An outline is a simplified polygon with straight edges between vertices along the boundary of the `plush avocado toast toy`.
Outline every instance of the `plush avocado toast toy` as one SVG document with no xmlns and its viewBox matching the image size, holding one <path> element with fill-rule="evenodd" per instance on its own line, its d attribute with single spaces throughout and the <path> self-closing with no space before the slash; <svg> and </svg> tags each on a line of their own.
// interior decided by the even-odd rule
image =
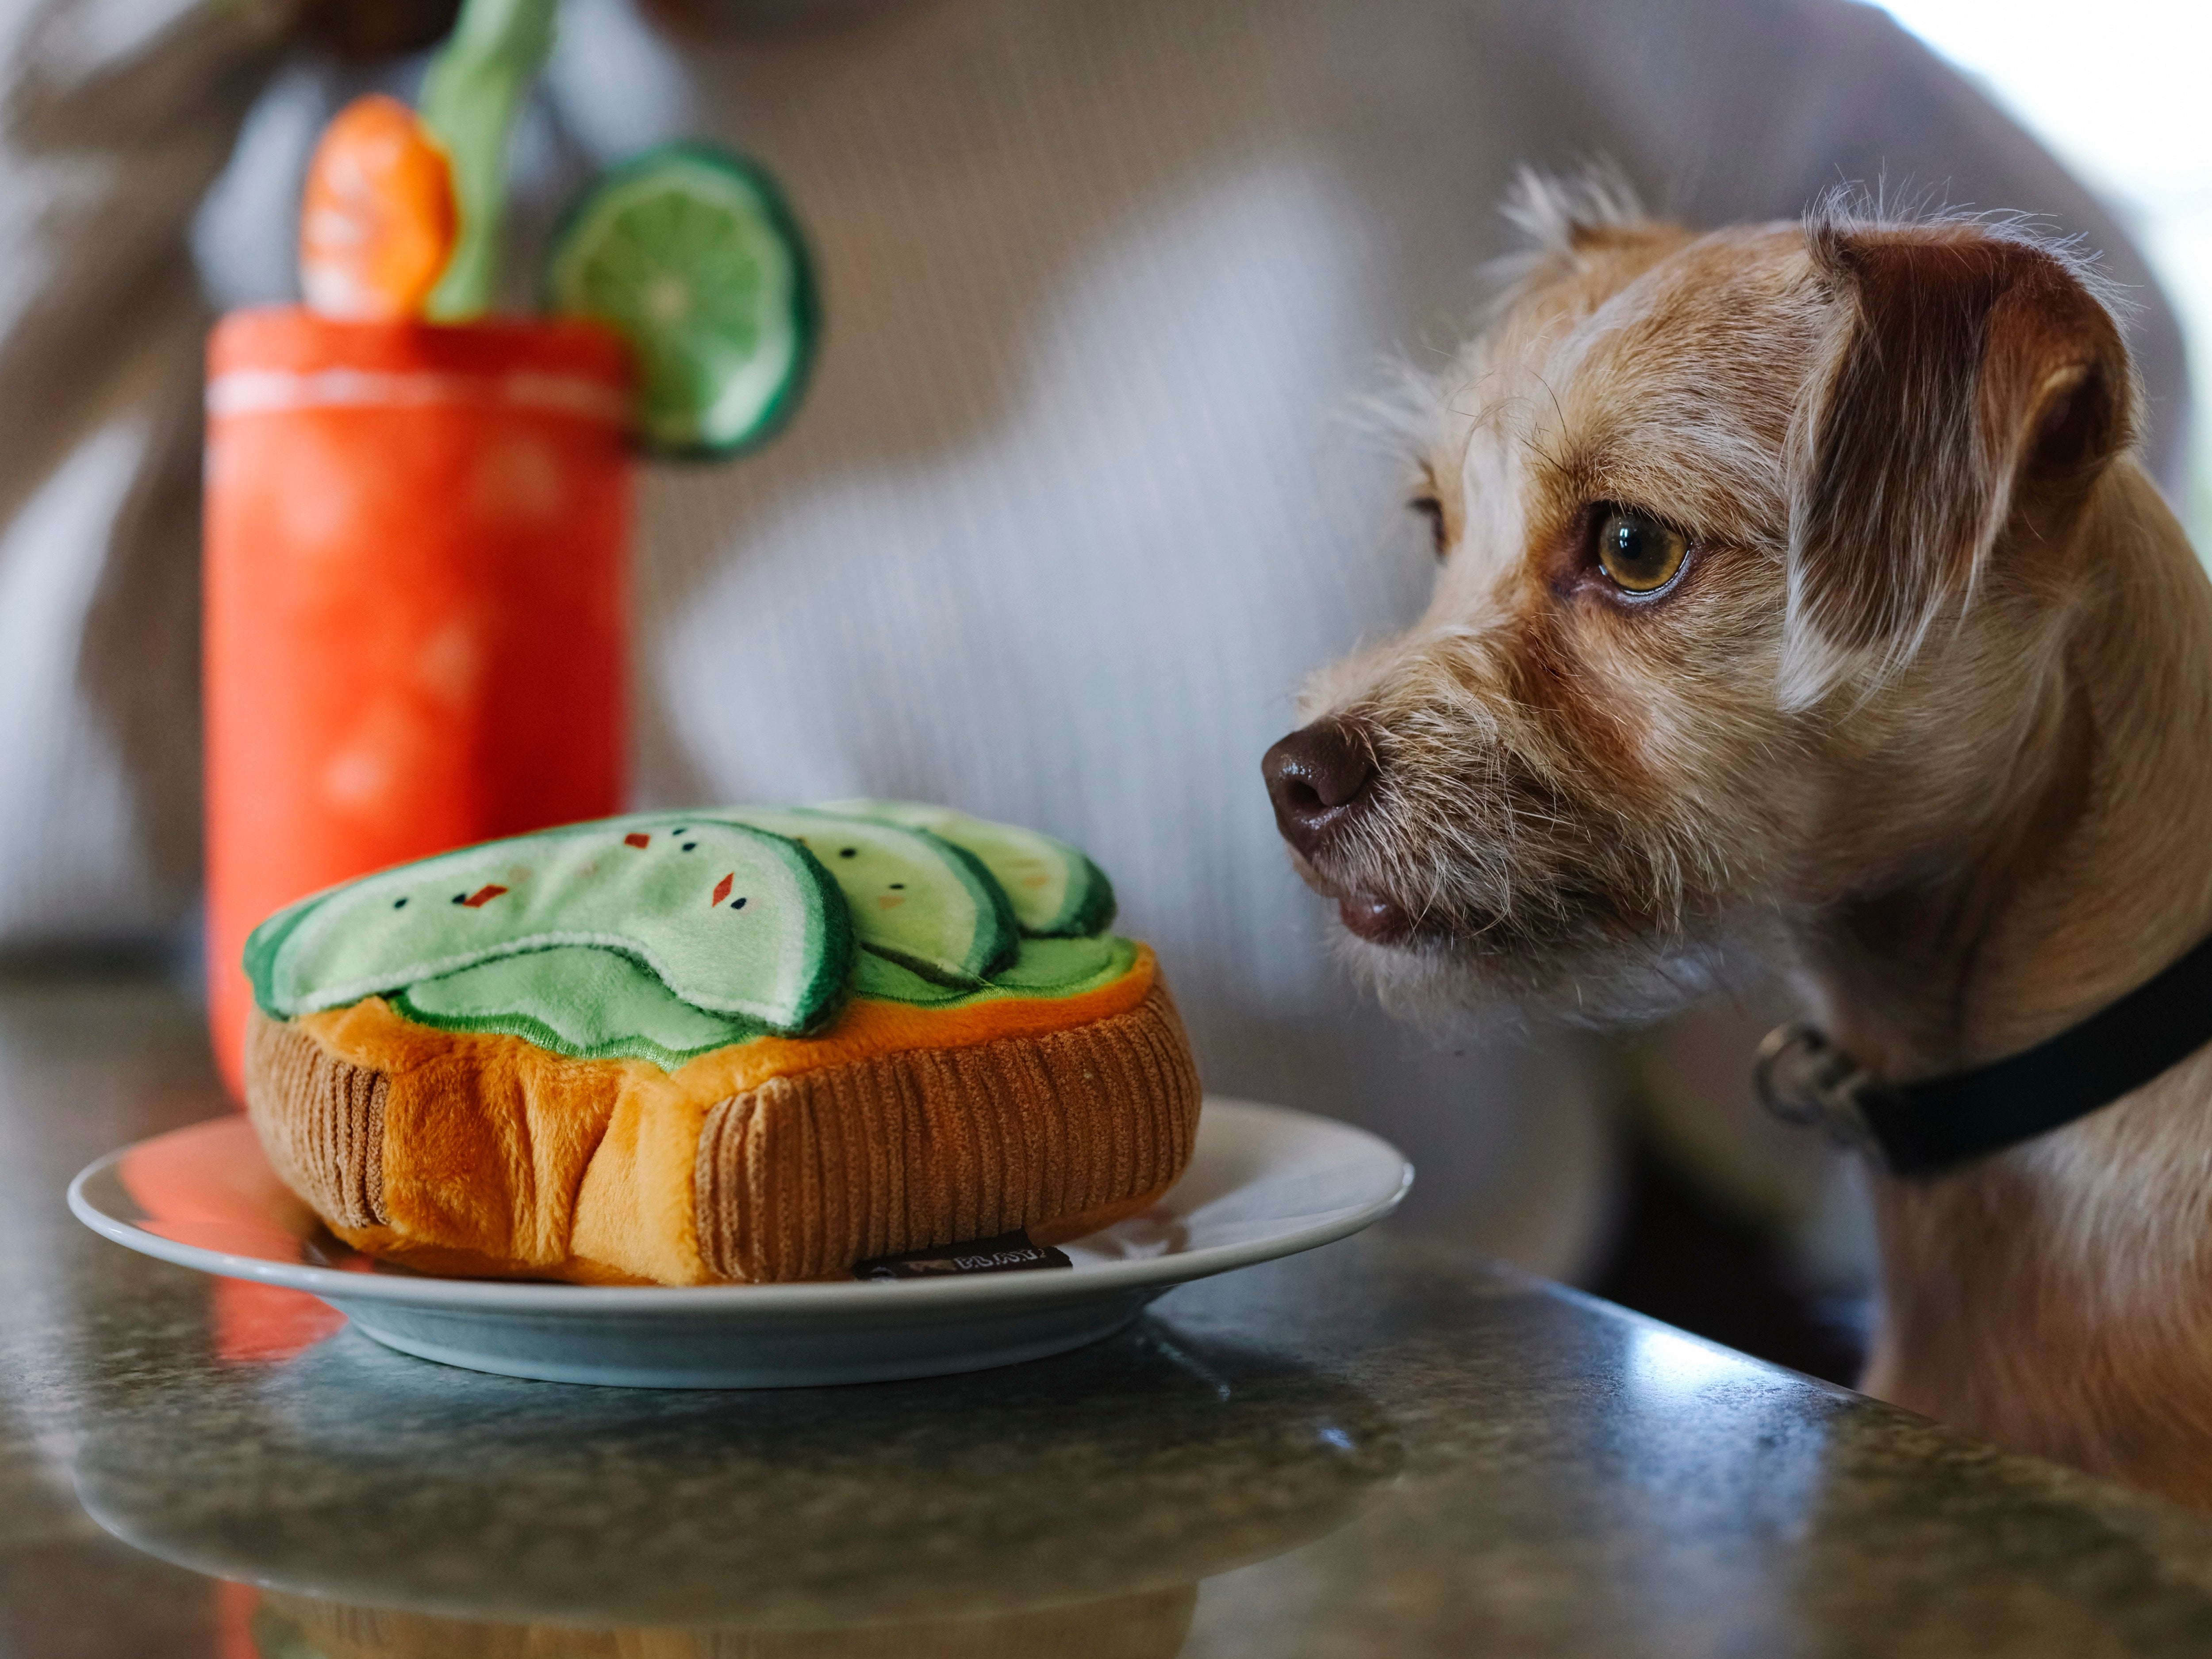
<svg viewBox="0 0 2212 1659">
<path fill-rule="evenodd" d="M 1048 836 L 908 802 L 852 801 L 819 809 L 727 808 L 628 816 L 495 842 L 386 870 L 303 900 L 264 921 L 245 950 L 256 1004 L 246 1073 L 250 1115 L 276 1170 L 338 1236 L 363 1251 L 434 1273 L 676 1285 L 844 1277 L 857 1261 L 1025 1230 L 1039 1245 L 1076 1237 L 1146 1206 L 1182 1174 L 1194 1146 L 1200 1091 L 1182 1025 L 1148 948 L 1108 933 L 1115 902 L 1106 877 L 1081 852 Z"/>
</svg>

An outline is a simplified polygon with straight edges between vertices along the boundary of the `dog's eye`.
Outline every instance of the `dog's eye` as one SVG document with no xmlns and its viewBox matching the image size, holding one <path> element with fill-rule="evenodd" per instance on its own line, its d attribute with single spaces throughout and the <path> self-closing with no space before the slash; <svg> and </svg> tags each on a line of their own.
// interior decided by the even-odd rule
<svg viewBox="0 0 2212 1659">
<path fill-rule="evenodd" d="M 1687 550 L 1687 540 L 1678 532 L 1650 518 L 1626 508 L 1603 508 L 1597 520 L 1596 558 L 1607 575 L 1624 592 L 1640 595 L 1654 593 L 1670 584 L 1682 568 Z"/>
<path fill-rule="evenodd" d="M 1449 550 L 1448 532 L 1442 500 L 1432 495 L 1423 494 L 1413 497 L 1408 503 L 1411 509 L 1426 521 L 1434 550 L 1441 559 Z"/>
</svg>

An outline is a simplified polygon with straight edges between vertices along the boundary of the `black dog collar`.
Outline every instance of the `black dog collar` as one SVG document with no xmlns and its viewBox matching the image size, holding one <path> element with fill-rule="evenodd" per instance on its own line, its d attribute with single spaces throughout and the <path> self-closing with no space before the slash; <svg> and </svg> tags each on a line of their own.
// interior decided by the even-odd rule
<svg viewBox="0 0 2212 1659">
<path fill-rule="evenodd" d="M 1820 1127 L 1838 1141 L 1875 1152 L 1893 1174 L 1929 1176 L 2045 1133 L 2092 1113 L 2151 1081 L 2212 1039 L 2212 939 L 2208 939 L 2138 988 L 2037 1047 L 1984 1066 L 1916 1084 L 1877 1084 L 1813 1026 L 1801 1023 L 1778 1027 L 1760 1046 L 1753 1075 L 1767 1109 L 1789 1122 Z"/>
</svg>

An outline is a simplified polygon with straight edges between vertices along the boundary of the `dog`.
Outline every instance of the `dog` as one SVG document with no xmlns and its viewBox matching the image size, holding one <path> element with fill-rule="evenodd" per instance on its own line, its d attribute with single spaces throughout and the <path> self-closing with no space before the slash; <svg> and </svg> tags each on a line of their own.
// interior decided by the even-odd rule
<svg viewBox="0 0 2212 1659">
<path fill-rule="evenodd" d="M 1306 882 L 1336 903 L 1346 950 L 1389 1005 L 1420 1015 L 1503 1002 L 1595 1020 L 1639 1019 L 1681 1006 L 1754 962 L 1781 971 L 1837 1046 L 1886 1083 L 1936 1078 L 2020 1053 L 2130 992 L 2212 933 L 2212 585 L 2134 453 L 2142 398 L 2110 295 L 2076 252 L 2011 220 L 1895 216 L 1837 198 L 1796 221 L 1696 233 L 1647 218 L 1613 188 L 1526 182 L 1511 211 L 1530 241 L 1479 334 L 1425 391 L 1411 495 L 1440 560 L 1431 606 L 1412 629 L 1320 672 L 1264 765 L 1279 826 Z M 1872 1176 L 1882 1262 L 1881 1310 L 1863 1388 L 1981 1437 L 2212 1508 L 2212 1051 L 2200 1050 L 2112 1106 L 1939 1176 Z"/>
</svg>

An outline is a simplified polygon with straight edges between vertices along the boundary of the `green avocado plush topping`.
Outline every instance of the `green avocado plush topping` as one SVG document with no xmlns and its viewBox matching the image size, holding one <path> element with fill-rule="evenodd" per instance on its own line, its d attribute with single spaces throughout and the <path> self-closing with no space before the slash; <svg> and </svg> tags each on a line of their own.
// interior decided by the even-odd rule
<svg viewBox="0 0 2212 1659">
<path fill-rule="evenodd" d="M 812 809 L 746 808 L 727 809 L 732 820 L 792 839 L 806 848 L 836 882 L 849 908 L 854 935 L 860 945 L 939 983 L 972 988 L 1014 958 L 1019 931 L 1007 896 L 978 859 L 933 834 L 884 821 Z"/>
<path fill-rule="evenodd" d="M 845 902 L 825 872 L 798 842 L 733 823 L 653 815 L 606 820 L 482 845 L 381 872 L 311 899 L 263 924 L 247 940 L 245 966 L 264 1008 L 284 1017 L 344 1005 L 501 957 L 567 945 L 599 946 L 638 959 L 682 1000 L 709 1013 L 738 1016 L 784 1034 L 807 1031 L 832 1012 L 849 972 L 852 933 Z"/>
<path fill-rule="evenodd" d="M 582 1059 L 641 1058 L 669 1068 L 693 1056 L 768 1033 L 764 1025 L 698 1009 L 673 994 L 643 963 L 622 953 L 594 946 L 562 946 L 503 957 L 410 985 L 393 995 L 392 1005 L 408 1019 L 445 1029 L 513 1035 L 556 1052 Z"/>
<path fill-rule="evenodd" d="M 501 959 L 411 986 L 394 995 L 393 1006 L 408 1019 L 443 1029 L 513 1035 L 557 1053 L 583 1059 L 641 1058 L 670 1071 L 703 1054 L 769 1033 L 759 1024 L 702 1012 L 679 1000 L 635 959 L 593 947 L 565 947 Z M 854 952 L 850 995 L 935 1009 L 956 1007 L 1011 997 L 1061 999 L 1110 983 L 1133 967 L 1136 946 L 1126 939 L 1102 936 L 1090 939 L 1023 940 L 1017 958 L 983 987 L 950 988 L 866 950 Z"/>
<path fill-rule="evenodd" d="M 1102 932 L 1114 919 L 1116 902 L 1105 872 L 1078 848 L 1041 832 L 976 818 L 948 808 L 919 803 L 859 799 L 827 804 L 822 811 L 878 820 L 925 831 L 973 855 L 1006 891 L 1021 933 L 1036 937 L 1084 937 Z"/>
<path fill-rule="evenodd" d="M 979 993 L 948 987 L 926 979 L 893 962 L 865 951 L 856 954 L 853 988 L 855 995 L 931 1007 L 947 1007 L 996 997 L 1057 998 L 1077 994 L 1127 974 L 1134 961 L 1134 943 L 1112 935 L 1072 939 L 1022 939 L 1016 957 L 990 979 Z"/>
<path fill-rule="evenodd" d="M 245 965 L 264 1012 L 281 1018 L 384 995 L 404 1017 L 435 1028 L 510 1035 L 573 1058 L 640 1058 L 669 1069 L 700 1054 L 766 1035 L 803 1036 L 826 1026 L 849 995 L 938 1009 L 1003 997 L 1069 997 L 1129 972 L 1136 946 L 1102 932 L 1113 902 L 1103 873 L 1072 848 L 1047 838 L 912 804 L 869 801 L 866 811 L 742 807 L 638 814 L 496 842 L 387 870 L 308 898 L 267 919 L 247 940 Z M 1069 922 L 1087 910 L 1098 926 L 1049 935 L 1031 921 Z"/>
</svg>

